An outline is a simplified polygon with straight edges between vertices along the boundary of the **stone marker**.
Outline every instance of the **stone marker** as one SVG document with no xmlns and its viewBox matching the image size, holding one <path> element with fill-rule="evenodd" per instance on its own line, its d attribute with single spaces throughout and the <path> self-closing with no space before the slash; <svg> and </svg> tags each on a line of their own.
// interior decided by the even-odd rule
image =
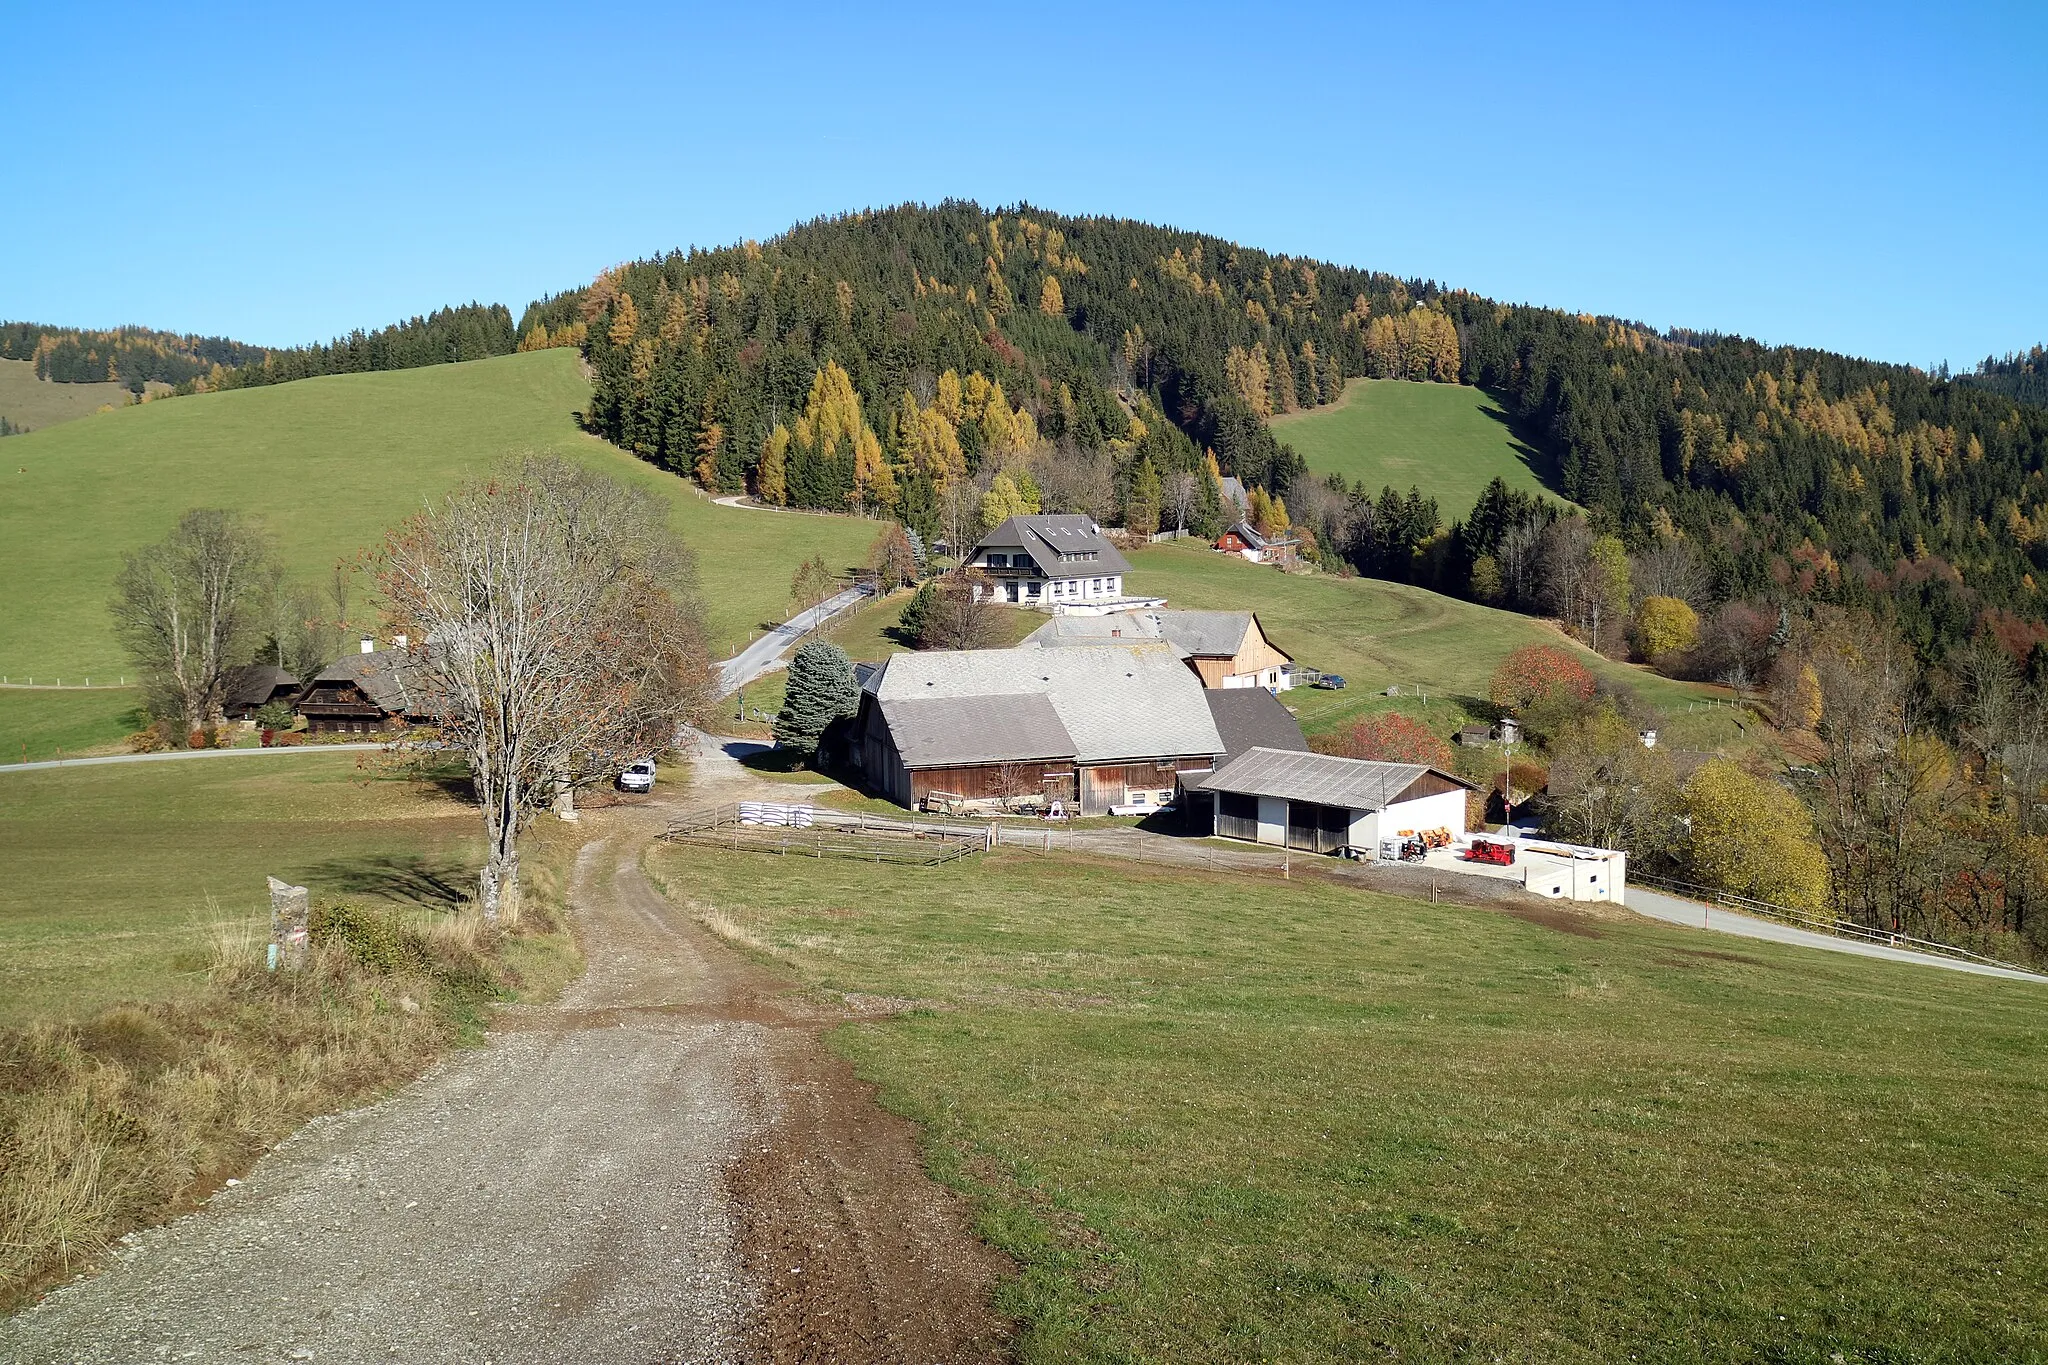
<svg viewBox="0 0 2048 1365">
<path fill-rule="evenodd" d="M 298 970 L 303 964 L 309 937 L 310 896 L 307 888 L 288 884 L 274 877 L 267 879 L 271 899 L 271 940 L 269 952 L 269 966 L 274 971 L 281 962 L 289 970 Z"/>
</svg>

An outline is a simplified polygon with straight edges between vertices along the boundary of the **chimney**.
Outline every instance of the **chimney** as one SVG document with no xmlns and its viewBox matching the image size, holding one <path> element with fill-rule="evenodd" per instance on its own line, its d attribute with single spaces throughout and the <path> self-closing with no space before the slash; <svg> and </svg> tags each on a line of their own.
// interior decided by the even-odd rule
<svg viewBox="0 0 2048 1365">
<path fill-rule="evenodd" d="M 373 638 L 369 636 L 362 636 L 360 642 L 360 652 L 366 654 L 375 652 L 375 643 Z"/>
<path fill-rule="evenodd" d="M 398 650 L 402 651 L 408 649 L 409 639 L 408 634 L 400 633 L 393 636 L 393 647 Z"/>
</svg>

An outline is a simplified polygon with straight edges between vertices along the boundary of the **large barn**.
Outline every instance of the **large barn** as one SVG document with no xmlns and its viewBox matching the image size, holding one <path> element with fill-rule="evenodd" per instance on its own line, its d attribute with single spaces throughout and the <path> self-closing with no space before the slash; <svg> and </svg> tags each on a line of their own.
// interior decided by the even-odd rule
<svg viewBox="0 0 2048 1365">
<path fill-rule="evenodd" d="M 1206 773 L 1227 753 L 1199 680 L 1167 644 L 1146 643 L 1073 650 L 1013 649 L 898 653 L 864 678 L 862 704 L 845 742 L 845 753 L 870 788 L 913 809 L 942 801 L 1049 807 L 1054 800 L 1088 815 L 1116 807 L 1157 806 L 1170 801 L 1184 775 Z"/>
<path fill-rule="evenodd" d="M 1189 780 L 1185 802 L 1190 820 L 1217 835 L 1316 853 L 1356 850 L 1369 857 L 1377 856 L 1382 842 L 1426 831 L 1449 830 L 1454 840 L 1466 835 L 1466 793 L 1476 789 L 1463 779 L 1425 765 L 1364 760 L 1255 746 L 1211 773 Z"/>
</svg>

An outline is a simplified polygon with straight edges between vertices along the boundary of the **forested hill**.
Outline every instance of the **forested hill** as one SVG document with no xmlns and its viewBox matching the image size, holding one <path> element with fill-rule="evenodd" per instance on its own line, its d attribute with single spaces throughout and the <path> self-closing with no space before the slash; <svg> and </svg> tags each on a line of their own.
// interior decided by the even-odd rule
<svg viewBox="0 0 2048 1365">
<path fill-rule="evenodd" d="M 2012 353 L 2002 357 L 1987 357 L 1972 373 L 1962 376 L 1962 382 L 2003 393 L 2021 402 L 2048 406 L 2048 347 L 2036 345 L 2024 353 Z"/>
<path fill-rule="evenodd" d="M 59 383 L 121 383 L 140 394 L 151 381 L 175 386 L 192 380 L 216 367 L 235 367 L 262 361 L 267 351 L 225 338 L 171 333 L 139 327 L 93 330 L 24 322 L 0 322 L 0 358 L 33 362 L 36 378 Z"/>
<path fill-rule="evenodd" d="M 0 323 L 0 358 L 34 362 L 36 377 L 59 383 L 120 382 L 140 394 L 151 381 L 169 385 L 179 394 L 267 385 L 320 375 L 391 370 L 486 358 L 513 352 L 519 343 L 512 316 L 505 305 L 472 303 L 438 310 L 371 331 L 360 329 L 328 342 L 288 348 L 264 348 L 222 338 L 176 334 L 137 327 L 97 331 L 20 322 Z"/>
<path fill-rule="evenodd" d="M 954 203 L 818 219 L 772 241 L 638 261 L 528 310 L 521 344 L 549 344 L 577 328 L 598 374 L 591 426 L 646 457 L 726 491 L 749 485 L 773 500 L 834 507 L 852 502 L 926 521 L 945 485 L 1007 469 L 1050 504 L 1156 520 L 1160 481 L 1201 466 L 1205 448 L 1245 481 L 1283 493 L 1304 479 L 1301 461 L 1265 428 L 1265 416 L 1325 400 L 1351 375 L 1463 381 L 1491 388 L 1553 462 L 1562 492 L 1635 549 L 1676 532 L 1698 547 L 1716 580 L 1714 596 L 1889 603 L 1913 619 L 1909 634 L 1932 652 L 1975 631 L 1987 611 L 2041 619 L 2037 577 L 2048 560 L 2048 413 L 1986 387 L 1850 357 L 1497 302 L 1431 283 L 1285 256 L 1149 224 Z M 1386 551 L 1368 546 L 1352 562 L 1382 565 Z"/>
</svg>

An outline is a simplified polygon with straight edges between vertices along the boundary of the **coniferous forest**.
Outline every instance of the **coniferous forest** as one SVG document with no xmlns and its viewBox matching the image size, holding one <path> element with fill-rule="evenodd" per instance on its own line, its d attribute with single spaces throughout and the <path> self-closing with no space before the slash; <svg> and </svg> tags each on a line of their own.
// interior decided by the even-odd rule
<svg viewBox="0 0 2048 1365">
<path fill-rule="evenodd" d="M 1492 599 L 1498 538 L 1511 530 L 1499 508 L 1437 510 L 1426 498 L 1312 480 L 1263 418 L 1335 397 L 1346 377 L 1366 375 L 1475 383 L 1493 391 L 1552 465 L 1556 491 L 1585 510 L 1591 530 L 1639 553 L 1682 537 L 1713 602 L 1750 599 L 1860 607 L 1893 618 L 1921 653 L 1934 657 L 1993 623 L 2040 622 L 2048 531 L 2048 411 L 1998 390 L 2013 386 L 1727 336 L 1654 332 L 1639 324 L 1524 306 L 1139 223 L 948 203 L 815 220 L 773 241 L 638 261 L 530 309 L 520 328 L 529 338 L 580 325 L 598 379 L 589 421 L 595 431 L 709 487 L 807 507 L 864 507 L 942 533 L 946 488 L 971 481 L 980 497 L 998 470 L 1026 504 L 1089 511 L 1148 530 L 1164 521 L 1172 479 L 1208 463 L 1287 500 L 1323 561 Z M 1213 481 L 1199 478 L 1189 527 L 1214 530 Z"/>
</svg>

